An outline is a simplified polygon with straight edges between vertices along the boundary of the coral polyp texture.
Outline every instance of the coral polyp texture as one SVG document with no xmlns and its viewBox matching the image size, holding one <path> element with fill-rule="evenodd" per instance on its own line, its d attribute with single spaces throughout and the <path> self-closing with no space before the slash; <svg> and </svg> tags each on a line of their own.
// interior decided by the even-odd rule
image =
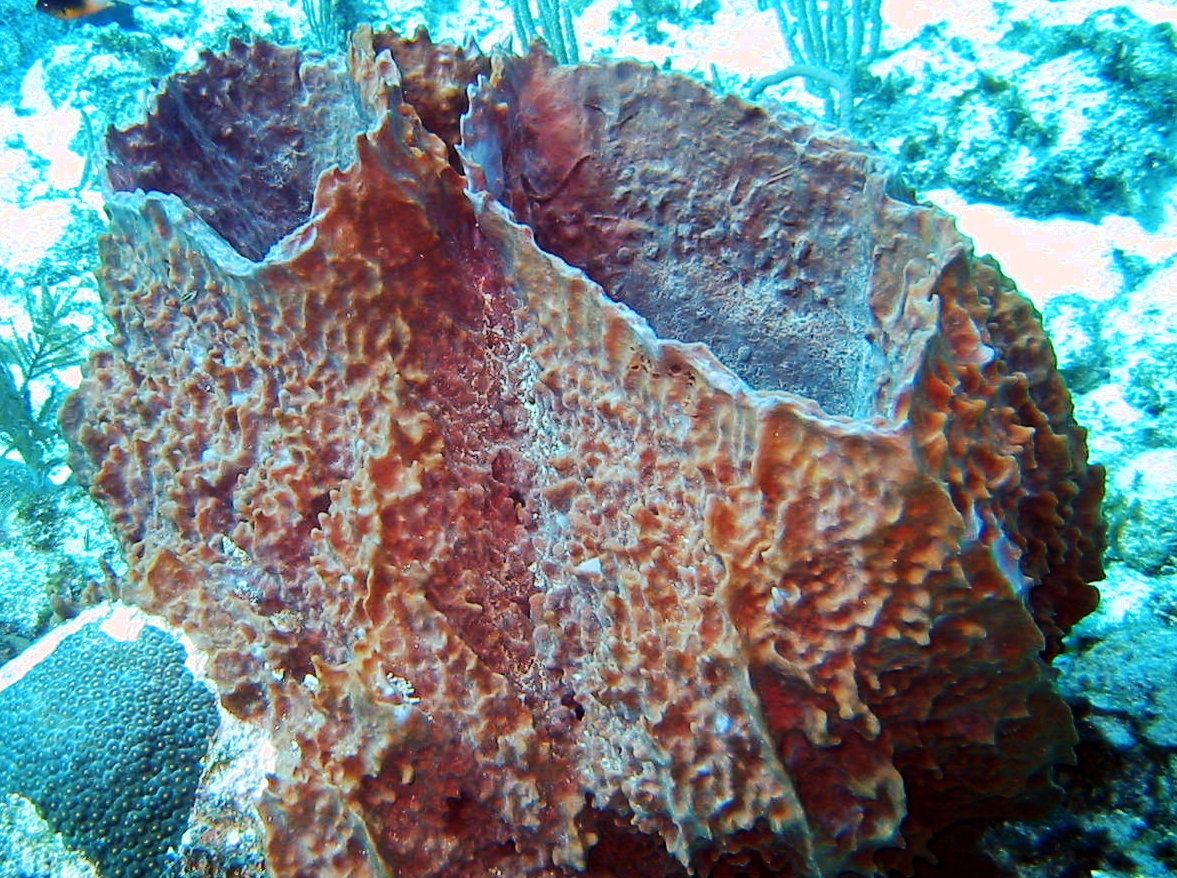
<svg viewBox="0 0 1177 878">
<path fill-rule="evenodd" d="M 85 856 L 108 878 L 159 878 L 173 868 L 171 852 L 180 842 L 201 776 L 201 763 L 219 720 L 212 691 L 193 676 L 193 666 L 182 645 L 144 615 L 130 608 L 108 605 L 89 609 L 44 637 L 0 670 L 0 729 L 5 745 L 0 755 L 0 794 L 17 794 L 35 804 L 49 834 Z M 44 850 L 21 865 L 6 847 L 0 855 L 5 875 L 61 875 L 47 864 Z"/>
<path fill-rule="evenodd" d="M 286 48 L 238 44 L 171 82 L 145 124 L 110 136 L 110 223 L 100 273 L 116 332 L 63 412 L 77 471 L 110 514 L 130 564 L 125 598 L 180 624 L 206 653 L 225 707 L 269 731 L 278 755 L 264 800 L 270 867 L 277 876 L 822 876 L 913 869 L 958 822 L 1035 813 L 1052 802 L 1051 765 L 1069 759 L 1074 729 L 1047 666 L 1067 628 L 1093 608 L 1100 571 L 1102 470 L 1086 464 L 1086 447 L 1037 314 L 991 262 L 977 259 L 944 213 L 891 198 L 879 161 L 856 144 L 634 62 L 560 68 L 542 53 L 484 60 L 450 47 L 359 31 L 346 71 Z"/>
</svg>

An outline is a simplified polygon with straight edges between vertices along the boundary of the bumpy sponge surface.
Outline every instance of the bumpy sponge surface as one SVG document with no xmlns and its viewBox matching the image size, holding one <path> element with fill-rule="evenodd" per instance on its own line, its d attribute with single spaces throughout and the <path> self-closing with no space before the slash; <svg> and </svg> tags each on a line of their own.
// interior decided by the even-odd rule
<svg viewBox="0 0 1177 878">
<path fill-rule="evenodd" d="M 201 761 L 219 720 L 212 693 L 186 669 L 184 648 L 160 628 L 144 624 L 131 639 L 122 639 L 109 625 L 79 625 L 38 661 L 14 674 L 8 666 L 0 674 L 0 739 L 7 743 L 0 753 L 0 793 L 18 793 L 31 800 L 70 846 L 84 852 L 108 878 L 157 878 L 168 873 L 169 849 L 178 845 L 200 779 Z"/>
</svg>

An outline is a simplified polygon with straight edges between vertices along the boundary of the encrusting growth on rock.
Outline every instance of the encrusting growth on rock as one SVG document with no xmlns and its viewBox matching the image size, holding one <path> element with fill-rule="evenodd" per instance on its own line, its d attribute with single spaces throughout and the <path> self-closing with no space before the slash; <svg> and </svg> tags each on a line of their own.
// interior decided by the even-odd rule
<svg viewBox="0 0 1177 878">
<path fill-rule="evenodd" d="M 270 731 L 278 756 L 265 801 L 270 867 L 277 876 L 823 876 L 911 868 L 941 831 L 962 820 L 1032 813 L 1051 800 L 1050 766 L 1068 758 L 1075 734 L 1046 666 L 1066 629 L 1094 606 L 1102 537 L 1097 510 L 1102 489 L 1036 313 L 940 212 L 891 199 L 876 159 L 852 143 L 632 62 L 561 68 L 541 54 L 434 64 L 397 61 L 458 50 L 359 31 L 349 74 L 287 48 L 239 44 L 172 81 L 146 124 L 110 136 L 111 223 L 100 273 L 116 333 L 63 413 L 77 471 L 108 511 L 130 563 L 128 599 L 183 626 L 205 652 L 226 708 Z M 439 67 L 478 79 L 468 109 L 460 88 L 413 81 Z M 187 128 L 174 126 L 169 107 L 187 107 Z"/>
</svg>

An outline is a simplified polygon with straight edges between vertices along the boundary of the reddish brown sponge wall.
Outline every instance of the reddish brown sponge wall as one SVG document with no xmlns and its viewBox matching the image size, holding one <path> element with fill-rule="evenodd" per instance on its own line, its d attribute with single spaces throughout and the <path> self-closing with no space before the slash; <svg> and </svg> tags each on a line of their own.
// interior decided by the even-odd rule
<svg viewBox="0 0 1177 878">
<path fill-rule="evenodd" d="M 831 876 L 917 868 L 945 831 L 964 821 L 1037 813 L 1051 801 L 1050 767 L 1069 758 L 1075 732 L 1047 667 L 1068 627 L 1093 608 L 1100 569 L 1102 471 L 1091 465 L 1037 314 L 937 211 L 891 199 L 879 161 L 854 143 L 633 63 L 561 68 L 541 54 L 487 61 L 464 49 L 359 32 L 348 71 L 273 45 L 236 46 L 170 82 L 151 120 L 110 137 L 111 222 L 100 272 L 115 333 L 64 412 L 77 470 L 109 513 L 131 565 L 124 597 L 186 628 L 206 652 L 226 706 L 270 732 L 278 758 L 264 801 L 270 866 L 276 876 Z"/>
</svg>

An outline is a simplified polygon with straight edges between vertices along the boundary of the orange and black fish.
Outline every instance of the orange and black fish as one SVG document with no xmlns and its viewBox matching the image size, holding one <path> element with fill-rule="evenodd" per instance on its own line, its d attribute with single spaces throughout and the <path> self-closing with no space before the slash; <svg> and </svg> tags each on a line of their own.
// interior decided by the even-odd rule
<svg viewBox="0 0 1177 878">
<path fill-rule="evenodd" d="M 100 25 L 113 22 L 129 29 L 138 29 L 133 14 L 132 5 L 121 0 L 37 0 L 36 9 L 59 19 L 67 21 L 85 20 L 89 23 Z"/>
</svg>

